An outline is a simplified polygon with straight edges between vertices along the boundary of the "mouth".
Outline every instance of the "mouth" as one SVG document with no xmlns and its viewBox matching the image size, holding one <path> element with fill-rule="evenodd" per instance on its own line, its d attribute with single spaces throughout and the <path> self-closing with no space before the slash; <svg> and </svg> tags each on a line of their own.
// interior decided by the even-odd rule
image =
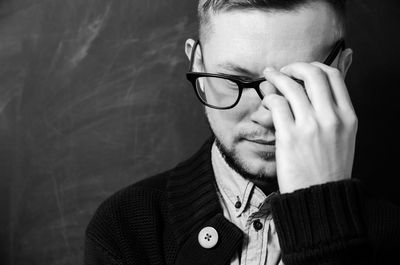
<svg viewBox="0 0 400 265">
<path fill-rule="evenodd" d="M 257 139 L 245 139 L 248 141 L 263 145 L 266 145 L 275 146 L 275 139 L 273 139 L 269 140 L 260 138 L 255 138 Z"/>
</svg>

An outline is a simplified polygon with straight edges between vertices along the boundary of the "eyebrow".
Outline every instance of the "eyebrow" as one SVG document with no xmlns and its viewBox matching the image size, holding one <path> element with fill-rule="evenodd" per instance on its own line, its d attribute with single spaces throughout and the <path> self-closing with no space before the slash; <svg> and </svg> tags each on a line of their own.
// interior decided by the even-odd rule
<svg viewBox="0 0 400 265">
<path fill-rule="evenodd" d="M 224 63 L 217 64 L 217 67 L 220 68 L 233 72 L 245 77 L 256 77 L 257 75 L 249 70 L 235 64 L 228 62 Z"/>
</svg>

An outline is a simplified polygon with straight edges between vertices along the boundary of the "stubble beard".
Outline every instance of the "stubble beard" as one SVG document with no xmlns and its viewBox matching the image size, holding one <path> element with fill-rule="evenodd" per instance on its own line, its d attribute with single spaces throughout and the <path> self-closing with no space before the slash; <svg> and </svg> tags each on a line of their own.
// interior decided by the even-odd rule
<svg viewBox="0 0 400 265">
<path fill-rule="evenodd" d="M 214 133 L 215 141 L 216 145 L 220 152 L 222 156 L 228 165 L 230 167 L 240 175 L 244 178 L 252 181 L 261 182 L 265 182 L 276 181 L 276 172 L 265 172 L 263 171 L 255 173 L 251 173 L 248 168 L 246 169 L 245 161 L 238 156 L 234 150 L 231 150 L 226 147 Z M 272 153 L 265 153 L 264 157 L 261 158 L 267 163 L 270 162 L 276 158 L 270 154 Z"/>
<path fill-rule="evenodd" d="M 223 143 L 213 129 L 211 125 L 211 120 L 205 107 L 204 111 L 207 118 L 206 120 L 210 131 L 213 135 L 215 140 L 216 145 L 222 156 L 230 168 L 232 169 L 244 178 L 254 182 L 261 182 L 265 184 L 269 183 L 276 184 L 277 180 L 276 169 L 272 172 L 266 172 L 260 171 L 255 174 L 250 172 L 249 166 L 248 164 L 246 168 L 246 162 L 235 152 L 234 148 L 230 149 L 226 146 Z M 267 163 L 273 161 L 275 162 L 275 154 L 267 153 L 263 153 L 265 154 L 261 154 L 261 158 Z M 235 143 L 232 144 L 234 147 Z"/>
</svg>

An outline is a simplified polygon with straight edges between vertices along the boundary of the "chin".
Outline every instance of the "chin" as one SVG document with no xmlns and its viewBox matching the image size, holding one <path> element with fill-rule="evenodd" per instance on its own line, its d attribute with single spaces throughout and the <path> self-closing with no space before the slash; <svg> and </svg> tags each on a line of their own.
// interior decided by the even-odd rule
<svg viewBox="0 0 400 265">
<path fill-rule="evenodd" d="M 258 146 L 255 147 L 245 142 L 241 142 L 234 144 L 231 148 L 227 147 L 217 139 L 217 145 L 229 166 L 245 178 L 253 180 L 259 180 L 272 178 L 276 178 L 276 169 L 275 152 L 267 148 L 263 148 Z"/>
<path fill-rule="evenodd" d="M 264 179 L 265 178 L 272 178 L 276 177 L 276 163 L 275 159 L 267 159 L 267 160 L 257 155 L 241 156 L 239 154 L 239 160 L 244 170 L 256 178 Z"/>
</svg>

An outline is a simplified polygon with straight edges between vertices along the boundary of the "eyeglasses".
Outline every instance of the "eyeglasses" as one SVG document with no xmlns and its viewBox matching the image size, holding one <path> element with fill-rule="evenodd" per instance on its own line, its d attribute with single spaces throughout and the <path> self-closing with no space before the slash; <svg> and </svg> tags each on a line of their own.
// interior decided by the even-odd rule
<svg viewBox="0 0 400 265">
<path fill-rule="evenodd" d="M 197 46 L 201 47 L 199 39 L 195 43 L 191 54 L 189 71 L 186 73 L 186 77 L 192 85 L 199 100 L 206 106 L 216 109 L 230 109 L 237 105 L 242 95 L 243 89 L 253 88 L 262 100 L 264 96 L 260 88 L 260 84 L 267 80 L 264 78 L 260 78 L 252 80 L 246 80 L 241 76 L 222 74 L 217 74 L 201 72 L 193 72 L 193 68 L 195 53 Z M 345 49 L 345 41 L 342 39 L 337 42 L 323 63 L 327 65 L 331 65 L 341 50 Z M 300 80 L 293 78 L 297 82 L 304 86 L 304 82 Z"/>
</svg>

